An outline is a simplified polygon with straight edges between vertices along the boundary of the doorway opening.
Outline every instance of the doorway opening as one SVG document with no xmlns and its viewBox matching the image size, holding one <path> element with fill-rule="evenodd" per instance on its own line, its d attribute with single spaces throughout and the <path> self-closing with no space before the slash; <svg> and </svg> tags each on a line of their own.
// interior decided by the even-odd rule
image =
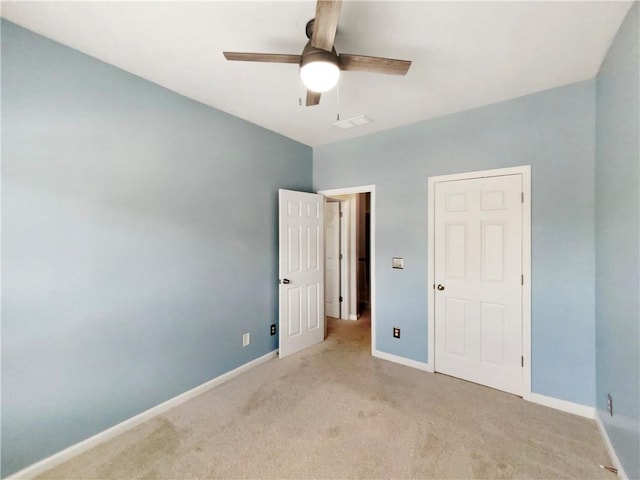
<svg viewBox="0 0 640 480">
<path fill-rule="evenodd" d="M 371 325 L 371 353 L 375 351 L 375 185 L 322 191 L 318 192 L 326 197 L 325 221 L 325 316 L 350 321 L 360 321 Z"/>
</svg>

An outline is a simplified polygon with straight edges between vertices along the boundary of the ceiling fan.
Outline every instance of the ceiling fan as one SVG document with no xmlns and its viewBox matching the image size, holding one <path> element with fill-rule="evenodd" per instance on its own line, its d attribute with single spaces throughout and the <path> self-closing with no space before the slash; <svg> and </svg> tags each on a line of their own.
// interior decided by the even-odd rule
<svg viewBox="0 0 640 480">
<path fill-rule="evenodd" d="M 364 71 L 405 76 L 411 64 L 411 61 L 351 54 L 338 54 L 334 46 L 335 37 L 342 4 L 342 0 L 317 0 L 315 18 L 309 21 L 306 26 L 306 34 L 309 39 L 303 50 L 301 55 L 239 52 L 223 52 L 226 59 L 232 61 L 245 61 L 299 64 L 302 82 L 307 89 L 306 106 L 311 106 L 319 104 L 322 92 L 328 91 L 336 85 L 341 71 Z"/>
</svg>

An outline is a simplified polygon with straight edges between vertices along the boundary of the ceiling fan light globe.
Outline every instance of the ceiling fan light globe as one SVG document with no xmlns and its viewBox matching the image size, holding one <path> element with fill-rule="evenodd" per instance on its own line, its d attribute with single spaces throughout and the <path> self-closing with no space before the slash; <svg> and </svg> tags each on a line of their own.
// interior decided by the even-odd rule
<svg viewBox="0 0 640 480">
<path fill-rule="evenodd" d="M 301 79 L 306 88 L 314 92 L 321 93 L 328 91 L 336 85 L 338 81 L 340 72 L 339 67 L 334 63 L 326 61 L 312 61 L 303 65 L 300 70 Z"/>
</svg>

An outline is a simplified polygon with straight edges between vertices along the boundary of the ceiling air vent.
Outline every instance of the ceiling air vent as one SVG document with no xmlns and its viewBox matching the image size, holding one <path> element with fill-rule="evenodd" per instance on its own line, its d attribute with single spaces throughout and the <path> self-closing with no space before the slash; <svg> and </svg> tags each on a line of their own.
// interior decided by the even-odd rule
<svg viewBox="0 0 640 480">
<path fill-rule="evenodd" d="M 333 125 L 341 129 L 348 129 L 367 124 L 373 121 L 365 115 L 361 115 L 342 121 L 337 122 L 333 124 Z"/>
</svg>

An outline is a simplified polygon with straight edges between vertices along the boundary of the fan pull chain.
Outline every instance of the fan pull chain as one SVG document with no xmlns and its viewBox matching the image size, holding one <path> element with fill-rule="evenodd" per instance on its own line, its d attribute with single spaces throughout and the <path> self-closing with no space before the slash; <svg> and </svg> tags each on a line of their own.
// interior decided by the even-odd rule
<svg viewBox="0 0 640 480">
<path fill-rule="evenodd" d="M 339 106 L 339 89 L 340 81 L 339 79 L 336 85 L 336 121 L 339 121 L 340 119 Z"/>
</svg>

